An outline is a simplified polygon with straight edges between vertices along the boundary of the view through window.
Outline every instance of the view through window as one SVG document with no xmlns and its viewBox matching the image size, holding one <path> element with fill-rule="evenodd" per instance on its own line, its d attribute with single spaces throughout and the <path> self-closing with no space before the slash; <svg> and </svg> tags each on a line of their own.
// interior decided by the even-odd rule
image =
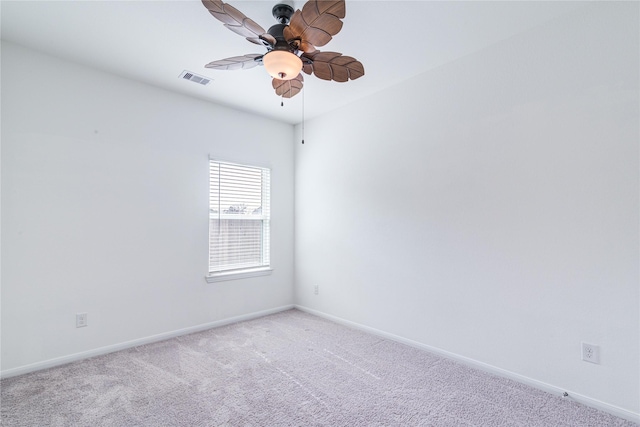
<svg viewBox="0 0 640 427">
<path fill-rule="evenodd" d="M 269 245 L 270 247 L 269 230 L 270 208 L 269 204 L 270 186 L 270 170 L 265 168 L 235 164 L 210 160 L 210 200 L 209 251 L 209 274 L 241 272 L 261 268 L 268 268 L 270 264 Z"/>
</svg>

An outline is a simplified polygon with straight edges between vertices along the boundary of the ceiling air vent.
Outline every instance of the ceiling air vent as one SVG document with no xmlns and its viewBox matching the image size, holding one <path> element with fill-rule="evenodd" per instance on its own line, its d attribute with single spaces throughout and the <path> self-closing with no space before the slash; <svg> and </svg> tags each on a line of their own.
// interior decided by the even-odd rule
<svg viewBox="0 0 640 427">
<path fill-rule="evenodd" d="M 196 74 L 185 70 L 181 73 L 180 78 L 194 82 L 203 85 L 207 85 L 211 81 L 209 78 L 202 76 Z"/>
</svg>

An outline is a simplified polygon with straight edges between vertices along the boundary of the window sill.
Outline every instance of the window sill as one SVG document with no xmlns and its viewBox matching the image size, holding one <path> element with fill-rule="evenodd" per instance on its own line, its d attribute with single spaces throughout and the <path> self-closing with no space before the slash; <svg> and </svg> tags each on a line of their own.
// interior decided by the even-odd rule
<svg viewBox="0 0 640 427">
<path fill-rule="evenodd" d="M 248 278 L 262 276 L 270 275 L 273 269 L 269 267 L 263 267 L 259 268 L 251 269 L 211 274 L 205 277 L 207 283 L 212 283 L 232 280 Z"/>
</svg>

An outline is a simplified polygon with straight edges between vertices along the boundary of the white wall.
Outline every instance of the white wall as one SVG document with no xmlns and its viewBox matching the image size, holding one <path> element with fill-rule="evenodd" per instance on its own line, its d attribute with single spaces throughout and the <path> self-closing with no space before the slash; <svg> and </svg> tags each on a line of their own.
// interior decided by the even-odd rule
<svg viewBox="0 0 640 427">
<path fill-rule="evenodd" d="M 2 57 L 2 372 L 156 335 L 292 304 L 293 252 L 293 127 L 178 95 L 3 43 Z M 271 276 L 209 284 L 204 281 L 208 264 L 208 154 L 229 160 L 272 167 L 272 263 L 274 270 Z M 75 329 L 75 313 L 88 312 L 89 327 Z"/>
<path fill-rule="evenodd" d="M 301 306 L 496 367 L 539 383 L 557 387 L 630 414 L 640 412 L 639 373 L 639 85 L 638 4 L 602 2 L 417 77 L 333 113 L 306 123 L 305 144 L 296 147 L 296 192 L 295 279 L 296 301 Z M 601 346 L 601 365 L 593 365 L 580 360 L 581 340 Z"/>
</svg>

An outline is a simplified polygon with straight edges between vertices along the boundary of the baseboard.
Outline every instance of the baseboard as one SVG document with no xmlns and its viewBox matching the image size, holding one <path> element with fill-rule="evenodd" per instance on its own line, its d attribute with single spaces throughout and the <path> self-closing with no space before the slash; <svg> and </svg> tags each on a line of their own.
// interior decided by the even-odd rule
<svg viewBox="0 0 640 427">
<path fill-rule="evenodd" d="M 584 395 L 567 390 L 500 368 L 435 347 L 431 346 L 380 330 L 306 307 L 305 306 L 295 305 L 296 309 L 357 329 L 394 341 L 434 353 L 459 362 L 471 367 L 525 384 L 540 390 L 575 401 L 613 415 L 633 422 L 640 423 L 640 414 L 594 399 Z M 568 397 L 564 397 L 564 393 L 568 393 Z"/>
<path fill-rule="evenodd" d="M 43 361 L 6 370 L 0 371 L 0 378 L 7 378 L 54 367 L 81 360 L 147 344 L 165 340 L 185 335 L 231 324 L 266 316 L 295 308 L 294 305 L 287 305 L 271 309 L 228 318 L 208 323 L 142 338 L 99 348 Z"/>
</svg>

